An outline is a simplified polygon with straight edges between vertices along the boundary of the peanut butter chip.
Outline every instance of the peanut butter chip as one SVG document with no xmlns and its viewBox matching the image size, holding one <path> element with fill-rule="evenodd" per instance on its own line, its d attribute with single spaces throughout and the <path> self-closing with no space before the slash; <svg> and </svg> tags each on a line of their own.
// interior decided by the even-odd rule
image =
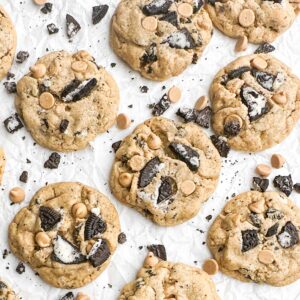
<svg viewBox="0 0 300 300">
<path fill-rule="evenodd" d="M 71 66 L 73 71 L 81 73 L 83 73 L 87 70 L 88 64 L 86 62 L 82 61 L 77 61 L 73 62 Z"/>
<path fill-rule="evenodd" d="M 55 100 L 52 94 L 48 92 L 45 92 L 41 94 L 39 98 L 39 103 L 41 107 L 47 110 L 52 108 L 54 106 L 55 102 Z"/>
<path fill-rule="evenodd" d="M 187 18 L 191 16 L 192 16 L 193 12 L 193 6 L 188 3 L 182 3 L 178 5 L 178 13 L 182 16 Z"/>
<path fill-rule="evenodd" d="M 264 202 L 262 201 L 256 201 L 258 202 L 251 203 L 249 206 L 250 211 L 257 213 L 261 213 L 264 212 L 265 208 L 264 206 Z"/>
<path fill-rule="evenodd" d="M 213 259 L 209 259 L 205 261 L 202 267 L 205 272 L 210 275 L 214 275 L 218 272 L 219 268 L 217 261 Z"/>
<path fill-rule="evenodd" d="M 43 248 L 48 247 L 51 245 L 51 238 L 44 232 L 38 232 L 35 237 L 35 240 L 39 247 Z"/>
<path fill-rule="evenodd" d="M 162 143 L 161 144 L 161 139 L 156 135 L 152 134 L 151 133 L 147 139 L 147 143 L 150 149 L 155 150 L 159 149 L 160 148 Z"/>
<path fill-rule="evenodd" d="M 77 203 L 72 206 L 72 213 L 75 218 L 82 218 L 86 217 L 87 213 L 87 209 L 85 204 L 81 203 Z"/>
<path fill-rule="evenodd" d="M 154 254 L 151 252 L 150 251 L 144 262 L 144 266 L 147 267 L 154 267 L 159 261 L 159 260 L 156 256 L 155 258 Z"/>
<path fill-rule="evenodd" d="M 46 3 L 48 1 L 46 0 L 33 0 L 35 4 L 40 5 L 42 5 Z"/>
<path fill-rule="evenodd" d="M 133 171 L 140 171 L 144 166 L 145 161 L 143 157 L 139 155 L 134 155 L 129 161 L 128 163 L 130 167 Z"/>
<path fill-rule="evenodd" d="M 181 97 L 181 91 L 178 87 L 174 86 L 173 87 L 172 86 L 168 92 L 168 97 L 171 102 L 175 103 L 179 101 Z"/>
<path fill-rule="evenodd" d="M 130 118 L 126 115 L 122 113 L 117 116 L 117 125 L 119 129 L 126 129 L 130 126 L 131 122 Z"/>
<path fill-rule="evenodd" d="M 182 182 L 181 187 L 180 187 L 183 194 L 187 196 L 193 193 L 194 192 L 196 187 L 194 182 L 190 180 L 185 180 L 187 181 Z"/>
<path fill-rule="evenodd" d="M 260 164 L 258 165 L 257 165 L 256 169 L 256 173 L 264 177 L 266 177 L 270 175 L 272 171 L 272 168 L 269 166 L 265 164 Z"/>
<path fill-rule="evenodd" d="M 259 57 L 257 57 L 251 61 L 251 65 L 255 68 L 259 70 L 263 70 L 267 68 L 268 64 L 267 61 L 266 61 L 263 59 Z"/>
<path fill-rule="evenodd" d="M 286 95 L 284 91 L 280 91 L 280 92 L 273 95 L 272 98 L 273 101 L 278 104 L 285 104 L 287 101 Z"/>
<path fill-rule="evenodd" d="M 45 65 L 43 64 L 37 64 L 33 66 L 30 69 L 31 73 L 32 71 L 32 76 L 37 79 L 44 77 L 44 74 L 45 76 L 47 70 Z"/>
<path fill-rule="evenodd" d="M 248 27 L 252 25 L 254 23 L 255 19 L 255 15 L 253 11 L 254 10 L 249 9 L 245 9 L 243 10 L 242 10 L 239 16 L 239 23 L 244 27 Z"/>
<path fill-rule="evenodd" d="M 195 108 L 196 110 L 200 110 L 204 109 L 207 105 L 208 101 L 208 97 L 206 96 L 201 96 L 197 101 L 195 104 Z"/>
<path fill-rule="evenodd" d="M 271 264 L 275 259 L 275 257 L 272 251 L 268 250 L 261 250 L 258 254 L 258 260 L 262 263 L 267 264 Z"/>
<path fill-rule="evenodd" d="M 285 158 L 280 154 L 273 154 L 271 158 L 271 164 L 273 168 L 277 168 L 277 169 L 282 167 L 283 166 L 285 162 Z"/>
<path fill-rule="evenodd" d="M 145 17 L 142 21 L 142 25 L 145 30 L 154 32 L 155 31 L 156 31 L 158 23 L 157 19 L 153 16 L 147 16 L 149 17 Z"/>
<path fill-rule="evenodd" d="M 18 203 L 22 202 L 25 198 L 25 193 L 23 189 L 19 187 L 14 187 L 14 188 L 10 190 L 9 195 L 10 200 L 14 203 Z"/>
<path fill-rule="evenodd" d="M 81 292 L 79 292 L 76 297 L 76 300 L 90 300 L 90 297 L 86 295 Z"/>
<path fill-rule="evenodd" d="M 133 175 L 129 173 L 124 173 L 120 174 L 119 179 L 119 183 L 122 184 L 120 185 L 124 187 L 128 187 L 130 186 L 132 181 Z"/>
<path fill-rule="evenodd" d="M 247 36 L 240 36 L 237 40 L 235 47 L 235 51 L 238 52 L 245 51 L 247 48 L 248 44 L 248 40 Z"/>
</svg>

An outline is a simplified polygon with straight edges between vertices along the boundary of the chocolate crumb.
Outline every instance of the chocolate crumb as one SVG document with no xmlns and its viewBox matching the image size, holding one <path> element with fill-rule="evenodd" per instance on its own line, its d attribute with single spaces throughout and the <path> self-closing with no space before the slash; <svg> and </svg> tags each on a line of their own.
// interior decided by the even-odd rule
<svg viewBox="0 0 300 300">
<path fill-rule="evenodd" d="M 27 183 L 28 179 L 28 172 L 27 171 L 23 171 L 19 178 L 20 181 L 24 183 Z"/>
</svg>

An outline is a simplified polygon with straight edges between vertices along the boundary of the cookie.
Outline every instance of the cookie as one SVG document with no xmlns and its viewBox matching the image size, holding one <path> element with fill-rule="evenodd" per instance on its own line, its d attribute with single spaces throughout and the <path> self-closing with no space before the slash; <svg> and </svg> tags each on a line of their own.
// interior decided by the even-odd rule
<svg viewBox="0 0 300 300">
<path fill-rule="evenodd" d="M 76 288 L 86 285 L 100 275 L 108 265 L 117 246 L 120 227 L 117 211 L 107 198 L 102 194 L 94 189 L 79 183 L 71 182 L 63 182 L 49 185 L 39 190 L 33 197 L 29 205 L 18 212 L 9 227 L 9 242 L 12 252 L 21 260 L 29 264 L 39 275 L 44 281 L 53 286 L 60 288 Z"/>
<path fill-rule="evenodd" d="M 14 26 L 10 18 L 1 5 L 0 6 L 0 80 L 4 78 L 8 72 L 12 64 L 15 53 L 17 40 Z"/>
<path fill-rule="evenodd" d="M 133 299 L 140 300 L 165 299 L 184 299 L 188 300 L 197 299 L 218 300 L 220 299 L 216 291 L 215 285 L 207 273 L 200 269 L 180 263 L 174 263 L 160 260 L 152 255 L 151 251 L 146 259 L 143 266 L 139 271 L 137 275 L 137 279 L 129 283 L 123 288 L 119 297 L 119 300 Z"/>
<path fill-rule="evenodd" d="M 1 277 L 0 279 L 0 299 L 3 300 L 19 300 L 19 298 L 8 284 L 1 280 Z"/>
<path fill-rule="evenodd" d="M 218 72 L 212 83 L 210 90 L 210 94 L 212 102 L 212 124 L 213 128 L 218 135 L 224 136 L 231 147 L 237 150 L 256 152 L 261 151 L 281 142 L 289 135 L 299 118 L 300 110 L 300 81 L 286 65 L 268 54 L 255 54 L 238 58 L 234 61 Z"/>
<path fill-rule="evenodd" d="M 103 67 L 99 67 L 95 62 L 93 57 L 85 51 L 80 51 L 72 55 L 64 51 L 49 53 L 37 61 L 36 65 L 32 67 L 30 72 L 21 79 L 17 84 L 16 107 L 26 126 L 37 143 L 52 150 L 59 151 L 72 151 L 85 148 L 97 135 L 107 130 L 114 124 L 118 109 L 119 103 L 119 90 L 114 80 Z"/>
<path fill-rule="evenodd" d="M 228 202 L 214 222 L 209 231 L 208 238 L 208 245 L 213 255 L 219 264 L 221 271 L 230 276 L 243 281 L 253 281 L 259 283 L 265 283 L 276 286 L 283 286 L 292 283 L 300 277 L 300 245 L 299 240 L 300 218 L 300 209 L 286 196 L 282 193 L 270 192 L 263 193 L 255 191 L 240 194 Z"/>
<path fill-rule="evenodd" d="M 235 38 L 242 36 L 247 36 L 250 42 L 258 44 L 266 42 L 272 42 L 280 35 L 290 27 L 295 18 L 295 11 L 292 5 L 286 0 L 273 1 L 263 0 L 239 0 L 217 1 L 208 1 L 206 8 L 214 25 L 221 31 L 228 36 Z"/>
<path fill-rule="evenodd" d="M 192 63 L 196 63 L 212 36 L 212 23 L 207 13 L 204 9 L 202 0 L 180 0 L 176 1 L 170 0 L 121 0 L 112 19 L 110 38 L 111 45 L 117 55 L 121 57 L 131 68 L 141 73 L 141 75 L 149 79 L 161 81 L 180 74 Z"/>
<path fill-rule="evenodd" d="M 127 137 L 123 140 L 117 151 L 111 174 L 110 183 L 111 189 L 118 200 L 134 208 L 148 218 L 162 226 L 169 226 L 182 223 L 194 217 L 199 211 L 203 202 L 207 200 L 216 188 L 220 172 L 220 157 L 218 152 L 202 129 L 194 123 L 181 124 L 162 117 L 154 117 L 140 125 Z"/>
</svg>

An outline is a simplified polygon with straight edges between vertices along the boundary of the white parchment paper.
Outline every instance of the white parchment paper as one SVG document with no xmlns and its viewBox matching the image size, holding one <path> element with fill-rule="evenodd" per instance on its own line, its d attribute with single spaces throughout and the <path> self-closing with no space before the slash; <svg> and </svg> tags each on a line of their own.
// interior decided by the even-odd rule
<svg viewBox="0 0 300 300">
<path fill-rule="evenodd" d="M 212 40 L 198 64 L 190 67 L 181 75 L 162 83 L 147 81 L 131 70 L 115 56 L 109 45 L 109 29 L 110 19 L 118 2 L 117 0 L 53 0 L 53 13 L 46 15 L 42 14 L 39 7 L 34 5 L 31 0 L 0 0 L 0 2 L 10 14 L 16 26 L 18 37 L 17 51 L 24 50 L 30 53 L 29 59 L 22 64 L 14 64 L 12 70 L 18 80 L 37 59 L 49 51 L 65 49 L 72 52 L 81 49 L 90 51 L 98 63 L 105 67 L 114 77 L 118 83 L 121 93 L 121 102 L 120 111 L 129 115 L 134 121 L 129 130 L 121 131 L 114 127 L 106 133 L 98 137 L 86 150 L 68 154 L 62 154 L 62 160 L 58 169 L 54 170 L 43 169 L 43 164 L 52 152 L 35 144 L 25 127 L 14 134 L 7 133 L 2 121 L 14 112 L 14 96 L 7 94 L 1 81 L 0 88 L 0 146 L 4 147 L 8 158 L 3 185 L 0 190 L 0 251 L 8 250 L 7 233 L 8 225 L 18 210 L 28 204 L 33 194 L 46 183 L 52 183 L 62 181 L 78 181 L 96 188 L 108 196 L 117 208 L 121 221 L 122 229 L 127 235 L 127 243 L 119 246 L 110 265 L 98 279 L 83 288 L 74 291 L 82 291 L 94 299 L 112 300 L 116 299 L 123 285 L 134 278 L 146 254 L 145 246 L 154 243 L 163 243 L 166 247 L 169 260 L 200 266 L 210 255 L 205 243 L 207 231 L 213 220 L 231 196 L 250 189 L 256 163 L 268 163 L 273 152 L 280 153 L 286 157 L 287 162 L 284 168 L 273 172 L 270 179 L 278 174 L 285 175 L 291 173 L 295 182 L 300 182 L 300 123 L 282 144 L 258 154 L 250 154 L 231 151 L 228 159 L 223 159 L 222 175 L 216 192 L 203 207 L 202 211 L 193 219 L 183 225 L 167 228 L 157 226 L 147 220 L 134 210 L 119 203 L 111 194 L 108 184 L 109 175 L 114 156 L 111 147 L 112 142 L 122 139 L 138 124 L 151 116 L 148 104 L 158 101 L 164 92 L 162 86 L 168 88 L 175 84 L 183 90 L 182 101 L 172 106 L 164 115 L 170 118 L 176 118 L 175 113 L 179 106 L 185 105 L 192 107 L 199 96 L 207 94 L 210 82 L 217 71 L 238 56 L 234 51 L 235 41 L 215 30 Z M 265 285 L 242 283 L 219 273 L 213 279 L 221 299 L 257 299 L 261 300 L 300 299 L 300 281 L 285 287 L 277 288 Z M 68 291 L 53 288 L 46 284 L 27 266 L 24 274 L 20 275 L 15 271 L 18 260 L 10 253 L 5 259 L 0 258 L 0 276 L 10 283 L 18 294 L 25 300 L 46 299 L 58 299 Z M 300 77 L 300 17 L 291 28 L 273 44 L 277 47 L 274 55 L 293 68 L 295 73 Z M 65 33 L 65 18 L 67 12 L 73 15 L 83 27 L 71 44 L 68 40 Z M 99 24 L 94 26 L 91 21 L 92 5 L 109 4 L 109 12 Z M 23 203 L 11 206 L 8 196 L 9 190 L 15 186 L 22 186 L 26 191 L 26 199 Z M 61 30 L 50 37 L 45 26 L 50 23 L 55 23 Z M 19 177 L 23 170 L 29 171 L 29 179 L 27 184 L 20 183 Z M 149 86 L 149 91 L 145 94 L 141 93 L 139 87 L 144 85 Z M 300 196 L 293 192 L 291 196 L 300 206 Z M 257 46 L 250 45 L 245 53 L 253 53 Z M 205 220 L 207 215 L 213 215 L 212 221 Z M 114 68 L 110 63 L 117 63 Z M 32 163 L 27 163 L 28 158 Z"/>
</svg>

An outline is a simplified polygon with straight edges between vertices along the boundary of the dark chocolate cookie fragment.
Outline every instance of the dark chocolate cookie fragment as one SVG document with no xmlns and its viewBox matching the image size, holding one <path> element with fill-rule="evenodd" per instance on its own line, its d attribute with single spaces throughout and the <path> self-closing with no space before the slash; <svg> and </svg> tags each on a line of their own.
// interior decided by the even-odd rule
<svg viewBox="0 0 300 300">
<path fill-rule="evenodd" d="M 213 144 L 218 151 L 221 157 L 227 157 L 230 150 L 230 148 L 226 140 L 227 139 L 221 136 L 213 135 L 210 137 Z"/>
<path fill-rule="evenodd" d="M 69 39 L 72 39 L 81 29 L 81 27 L 77 20 L 72 16 L 69 14 L 67 14 L 66 17 L 66 21 L 67 35 Z"/>
<path fill-rule="evenodd" d="M 167 260 L 167 256 L 165 246 L 161 244 L 153 244 L 148 246 L 147 245 L 147 249 L 154 254 L 154 255 L 162 260 L 166 261 Z"/>
<path fill-rule="evenodd" d="M 178 20 L 178 16 L 176 12 L 174 11 L 170 11 L 159 19 L 160 21 L 164 21 L 168 22 L 174 26 L 177 27 L 179 26 Z"/>
<path fill-rule="evenodd" d="M 116 153 L 119 148 L 120 148 L 122 141 L 120 140 L 121 141 L 114 142 L 112 145 L 112 147 L 115 153 Z"/>
<path fill-rule="evenodd" d="M 287 196 L 288 196 L 292 193 L 293 187 L 293 183 L 291 175 L 285 176 L 278 175 L 274 178 L 273 183 L 275 188 L 276 187 L 277 188 Z"/>
<path fill-rule="evenodd" d="M 252 75 L 261 86 L 269 91 L 273 91 L 273 85 L 275 78 L 275 76 L 266 72 L 261 71 L 254 69 L 252 69 L 251 72 Z"/>
<path fill-rule="evenodd" d="M 164 177 L 160 180 L 162 181 L 158 191 L 159 193 L 157 201 L 157 205 L 158 204 L 162 202 L 171 200 L 171 198 L 177 191 L 177 186 L 176 182 L 173 178 L 168 176 L 169 177 Z"/>
<path fill-rule="evenodd" d="M 48 2 L 46 3 L 45 4 L 41 9 L 41 12 L 45 14 L 51 13 L 52 12 L 53 4 Z"/>
<path fill-rule="evenodd" d="M 142 8 L 142 12 L 147 16 L 157 15 L 162 14 L 166 14 L 168 11 L 173 2 L 172 0 L 153 0 Z"/>
<path fill-rule="evenodd" d="M 50 35 L 55 34 L 59 32 L 59 28 L 53 23 L 51 23 L 47 25 L 47 28 L 48 32 Z"/>
<path fill-rule="evenodd" d="M 93 266 L 94 267 L 98 267 L 101 265 L 110 257 L 111 253 L 108 245 L 106 241 L 107 240 L 101 240 L 101 244 L 99 246 L 97 242 L 96 245 L 97 247 L 94 249 L 93 250 L 94 246 L 92 249 L 88 256 L 89 256 L 89 260 Z"/>
<path fill-rule="evenodd" d="M 41 227 L 44 231 L 48 231 L 54 228 L 55 225 L 61 220 L 61 216 L 60 213 L 49 207 L 43 206 L 41 206 L 39 210 L 39 217 L 41 221 Z"/>
<path fill-rule="evenodd" d="M 253 186 L 254 190 L 261 192 L 265 192 L 267 189 L 269 185 L 269 179 L 261 178 L 257 177 L 253 177 Z"/>
<path fill-rule="evenodd" d="M 189 31 L 185 28 L 181 29 L 181 30 L 174 32 L 167 37 L 165 41 L 161 42 L 164 43 L 168 43 L 171 48 L 181 49 L 185 49 L 186 50 L 195 48 L 197 46 L 193 38 Z"/>
<path fill-rule="evenodd" d="M 262 223 L 262 221 L 258 214 L 257 214 L 253 212 L 252 211 L 249 215 L 250 220 L 253 225 L 258 228 L 260 228 Z"/>
<path fill-rule="evenodd" d="M 104 18 L 108 11 L 109 7 L 110 6 L 103 4 L 105 5 L 102 5 L 94 6 L 92 10 L 92 22 L 94 25 L 97 24 Z"/>
<path fill-rule="evenodd" d="M 150 183 L 159 171 L 159 167 L 161 163 L 161 162 L 158 157 L 154 157 L 154 158 L 147 162 L 147 163 L 144 167 L 140 172 L 140 174 L 138 182 L 138 188 L 143 188 L 150 184 Z"/>
<path fill-rule="evenodd" d="M 99 217 L 93 213 L 90 213 L 90 214 L 85 224 L 84 235 L 85 240 L 89 240 L 99 233 L 101 234 L 105 232 L 107 228 L 107 226 L 105 222 Z"/>
<path fill-rule="evenodd" d="M 266 235 L 266 237 L 270 237 L 276 234 L 277 234 L 278 226 L 279 228 L 279 223 L 276 223 L 268 229 Z"/>
<path fill-rule="evenodd" d="M 63 133 L 67 130 L 69 123 L 69 121 L 65 119 L 63 119 L 60 124 L 59 129 L 61 133 Z"/>
<path fill-rule="evenodd" d="M 17 83 L 12 81 L 10 82 L 4 82 L 4 86 L 7 92 L 7 93 L 12 94 L 17 92 L 16 84 Z"/>
<path fill-rule="evenodd" d="M 157 51 L 156 44 L 154 43 L 152 43 L 146 50 L 142 57 L 140 59 L 141 66 L 144 67 L 147 65 L 157 61 Z"/>
<path fill-rule="evenodd" d="M 164 94 L 161 99 L 160 99 L 158 103 L 155 104 L 152 110 L 152 115 L 155 116 L 159 116 L 161 115 L 170 107 L 171 103 L 167 95 L 168 94 Z"/>
<path fill-rule="evenodd" d="M 59 299 L 62 300 L 75 300 L 75 296 L 74 296 L 73 292 L 69 292 L 66 294 L 61 298 Z"/>
<path fill-rule="evenodd" d="M 249 86 L 243 86 L 240 93 L 240 96 L 243 103 L 248 109 L 248 114 L 250 121 L 251 122 L 256 120 L 260 118 L 269 111 L 269 107 L 265 96 L 259 93 L 251 87 Z"/>
<path fill-rule="evenodd" d="M 267 218 L 274 220 L 279 220 L 283 218 L 284 216 L 284 214 L 280 211 L 274 208 L 268 208 L 265 214 Z"/>
<path fill-rule="evenodd" d="M 277 239 L 279 244 L 284 248 L 289 248 L 295 245 L 299 242 L 299 237 L 297 228 L 294 226 L 292 222 L 288 221 L 282 228 L 282 229 L 279 235 L 278 233 Z"/>
<path fill-rule="evenodd" d="M 262 44 L 256 49 L 254 53 L 256 54 L 265 53 L 269 53 L 274 51 L 275 49 L 276 48 L 272 45 L 268 43 L 264 43 Z"/>
<path fill-rule="evenodd" d="M 209 128 L 211 117 L 212 111 L 210 107 L 208 106 L 203 109 L 199 111 L 196 111 L 196 117 L 194 122 L 200 126 L 205 128 Z"/>
<path fill-rule="evenodd" d="M 28 171 L 23 171 L 19 178 L 20 181 L 24 183 L 27 183 L 28 179 Z"/>
<path fill-rule="evenodd" d="M 192 122 L 194 122 L 196 118 L 196 111 L 197 110 L 185 107 L 184 107 L 181 108 L 180 107 L 176 113 L 179 117 L 183 118 L 185 123 Z"/>
<path fill-rule="evenodd" d="M 204 5 L 204 1 L 202 0 L 193 0 L 193 12 L 194 14 L 198 12 L 202 7 Z"/>
<path fill-rule="evenodd" d="M 29 56 L 29 53 L 26 51 L 19 51 L 16 56 L 16 62 L 20 64 L 27 60 Z"/>
<path fill-rule="evenodd" d="M 253 229 L 249 230 L 242 231 L 242 252 L 246 252 L 256 247 L 259 243 L 259 239 L 258 235 L 257 230 L 251 230 Z"/>
<path fill-rule="evenodd" d="M 178 159 L 186 163 L 189 169 L 193 171 L 197 171 L 200 166 L 200 158 L 199 153 L 190 147 L 184 144 L 173 142 L 169 145 L 169 147 L 174 154 L 175 154 Z"/>
<path fill-rule="evenodd" d="M 61 156 L 58 153 L 54 152 L 49 156 L 49 157 L 47 161 L 44 164 L 44 168 L 53 169 L 57 169 L 60 163 Z"/>
<path fill-rule="evenodd" d="M 12 115 L 11 116 L 4 120 L 4 125 L 7 131 L 12 134 L 25 126 L 23 124 L 17 113 L 16 113 Z"/>
</svg>

